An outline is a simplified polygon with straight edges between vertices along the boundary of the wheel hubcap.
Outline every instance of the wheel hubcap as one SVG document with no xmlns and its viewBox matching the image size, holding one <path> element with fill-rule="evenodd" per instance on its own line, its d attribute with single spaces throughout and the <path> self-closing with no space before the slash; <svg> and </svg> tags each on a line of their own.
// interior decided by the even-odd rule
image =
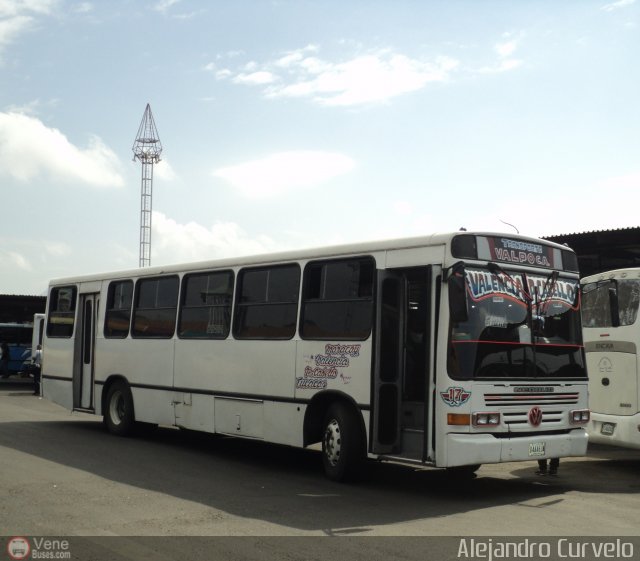
<svg viewBox="0 0 640 561">
<path fill-rule="evenodd" d="M 125 413 L 124 408 L 124 400 L 120 391 L 117 391 L 112 395 L 109 409 L 110 417 L 112 421 L 115 425 L 119 425 L 121 423 Z"/>
<path fill-rule="evenodd" d="M 338 462 L 340 458 L 341 442 L 340 427 L 337 420 L 333 419 L 328 424 L 325 430 L 323 445 L 325 455 L 330 465 L 335 466 Z"/>
</svg>

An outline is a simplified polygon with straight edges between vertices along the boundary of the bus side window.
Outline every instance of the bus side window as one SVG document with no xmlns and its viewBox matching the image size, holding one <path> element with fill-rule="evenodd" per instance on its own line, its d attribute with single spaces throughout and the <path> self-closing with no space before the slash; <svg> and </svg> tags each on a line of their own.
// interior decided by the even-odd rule
<svg viewBox="0 0 640 561">
<path fill-rule="evenodd" d="M 104 334 L 106 338 L 126 338 L 129 332 L 133 292 L 133 281 L 129 280 L 123 281 L 115 281 L 109 284 L 105 321 Z"/>
<path fill-rule="evenodd" d="M 179 279 L 176 275 L 171 277 L 147 278 L 139 280 L 136 285 L 135 305 L 132 332 L 132 336 L 140 338 L 171 338 L 175 331 L 178 297 Z"/>
<path fill-rule="evenodd" d="M 230 330 L 234 275 L 232 271 L 217 271 L 211 272 L 184 275 L 183 282 L 178 330 L 178 337 L 183 338 L 216 339 L 227 339 Z"/>
<path fill-rule="evenodd" d="M 76 286 L 66 286 L 64 287 L 56 287 L 51 290 L 48 320 L 47 325 L 47 336 L 54 337 L 70 338 L 73 333 L 74 327 L 77 290 Z"/>
<path fill-rule="evenodd" d="M 301 336 L 306 339 L 365 340 L 371 332 L 373 316 L 373 289 L 375 264 L 372 258 L 356 258 L 331 261 L 309 263 L 305 269 L 304 275 L 301 326 Z"/>
<path fill-rule="evenodd" d="M 233 330 L 234 336 L 239 339 L 290 339 L 295 335 L 300 283 L 300 267 L 296 264 L 263 268 L 241 269 L 238 275 L 236 302 Z"/>
</svg>

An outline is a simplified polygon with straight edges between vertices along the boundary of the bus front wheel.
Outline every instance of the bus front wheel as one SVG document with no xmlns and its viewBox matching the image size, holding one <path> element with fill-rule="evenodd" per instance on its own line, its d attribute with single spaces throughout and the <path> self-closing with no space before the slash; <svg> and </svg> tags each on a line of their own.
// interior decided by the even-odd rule
<svg viewBox="0 0 640 561">
<path fill-rule="evenodd" d="M 336 481 L 346 481 L 355 479 L 361 468 L 365 455 L 364 439 L 360 423 L 355 410 L 343 403 L 334 403 L 329 408 L 325 417 L 324 427 L 322 439 L 322 454 L 325 473 L 329 479 Z"/>
<path fill-rule="evenodd" d="M 133 400 L 130 388 L 124 381 L 116 381 L 108 390 L 104 415 L 104 421 L 107 428 L 111 433 L 119 436 L 124 436 L 131 433 L 135 423 Z"/>
</svg>

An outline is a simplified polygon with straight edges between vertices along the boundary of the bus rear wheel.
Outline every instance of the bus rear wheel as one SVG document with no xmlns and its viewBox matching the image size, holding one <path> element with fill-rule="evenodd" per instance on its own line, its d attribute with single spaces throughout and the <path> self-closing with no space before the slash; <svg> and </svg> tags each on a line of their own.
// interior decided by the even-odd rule
<svg viewBox="0 0 640 561">
<path fill-rule="evenodd" d="M 327 477 L 335 481 L 347 481 L 355 479 L 359 473 L 365 456 L 364 438 L 362 432 L 361 425 L 354 409 L 342 403 L 334 403 L 329 408 L 325 417 L 322 439 L 322 454 L 324 470 Z"/>
<path fill-rule="evenodd" d="M 134 427 L 135 423 L 133 400 L 130 388 L 124 381 L 117 381 L 109 387 L 107 394 L 104 415 L 104 422 L 110 433 L 120 436 L 125 436 L 131 433 Z"/>
</svg>

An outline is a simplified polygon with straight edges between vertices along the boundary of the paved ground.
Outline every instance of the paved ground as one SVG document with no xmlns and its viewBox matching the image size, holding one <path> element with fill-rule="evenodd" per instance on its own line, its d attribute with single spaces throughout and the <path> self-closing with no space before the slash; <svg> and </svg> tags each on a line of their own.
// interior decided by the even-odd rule
<svg viewBox="0 0 640 561">
<path fill-rule="evenodd" d="M 160 429 L 137 438 L 119 438 L 106 434 L 98 417 L 69 412 L 31 394 L 31 388 L 17 380 L 0 388 L 0 536 L 93 536 L 92 545 L 99 536 L 254 536 L 254 541 L 278 548 L 268 536 L 397 536 L 639 536 L 638 515 L 640 511 L 640 452 L 603 448 L 591 449 L 587 457 L 563 460 L 558 478 L 536 476 L 534 462 L 482 466 L 476 479 L 465 483 L 453 482 L 442 471 L 383 464 L 372 464 L 364 481 L 356 485 L 341 485 L 324 479 L 318 453 L 247 441 Z M 420 551 L 406 541 L 385 540 L 376 545 L 368 540 L 369 559 L 377 559 L 389 544 L 410 559 Z M 324 549 L 335 542 L 306 540 L 304 545 L 324 559 Z M 245 551 L 239 558 L 251 558 L 250 552 L 231 543 L 225 551 Z M 289 539 L 286 547 L 297 551 L 299 545 Z M 364 549 L 354 544 L 352 552 L 355 557 Z"/>
</svg>

